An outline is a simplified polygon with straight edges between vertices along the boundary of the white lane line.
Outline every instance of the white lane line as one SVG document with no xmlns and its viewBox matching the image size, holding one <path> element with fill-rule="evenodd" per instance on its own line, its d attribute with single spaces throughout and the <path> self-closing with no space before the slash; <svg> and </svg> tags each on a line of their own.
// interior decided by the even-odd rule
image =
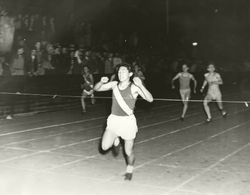
<svg viewBox="0 0 250 195">
<path fill-rule="evenodd" d="M 97 137 L 87 140 L 83 140 L 78 142 L 70 143 L 72 144 L 62 145 L 57 147 L 49 150 L 47 151 L 52 151 L 65 148 L 77 145 L 84 143 L 86 143 L 99 140 L 100 138 L 101 140 L 101 136 Z M 179 117 L 175 117 L 177 118 L 173 118 L 168 120 L 160 121 L 162 122 L 151 123 L 147 125 L 142 126 L 141 125 L 140 130 L 143 129 L 155 126 L 161 125 L 169 122 L 174 121 L 179 119 Z M 197 115 L 198 113 L 190 115 L 189 116 Z"/>
<path fill-rule="evenodd" d="M 38 138 L 33 138 L 20 141 L 12 142 L 5 144 L 3 144 L 0 148 L 2 147 L 9 146 L 15 144 L 25 143 L 27 142 L 40 140 L 45 139 L 52 137 L 68 134 L 74 133 L 87 131 L 93 129 L 97 128 L 102 127 L 102 125 L 98 125 L 96 126 L 90 127 L 90 128 L 75 130 L 68 131 L 60 133 L 53 134 L 45 136 L 42 136 Z M 176 120 L 178 118 L 174 118 L 167 121 L 162 121 L 158 123 L 156 123 L 159 124 L 159 125 L 164 123 Z M 193 116 L 198 114 L 196 113 L 191 114 L 186 116 L 188 117 Z M 147 126 L 150 127 L 150 125 L 154 126 L 157 125 L 155 124 L 151 124 Z M 172 115 L 175 116 L 180 116 L 178 115 Z M 145 126 L 140 127 L 142 128 Z M 165 113 L 164 111 L 163 113 Z M 150 116 L 149 118 L 151 118 Z"/>
<path fill-rule="evenodd" d="M 208 138 L 199 141 L 185 147 L 177 150 L 173 152 L 171 152 L 160 157 L 147 162 L 136 167 L 135 169 L 141 168 L 148 164 L 152 164 L 151 163 L 163 158 L 164 158 L 171 155 L 185 150 L 199 144 L 204 143 L 204 142 L 212 139 L 221 135 L 225 133 L 233 130 L 238 128 L 238 127 L 246 125 L 246 124 L 250 122 L 248 121 L 240 124 L 227 129 L 221 132 L 208 137 Z"/>
<path fill-rule="evenodd" d="M 1 160 L 0 159 L 0 163 L 2 163 L 6 162 L 20 159 L 25 158 L 36 155 L 37 154 L 51 152 L 55 150 L 65 148 L 76 145 L 83 143 L 87 143 L 93 141 L 95 141 L 102 138 L 100 137 L 96 137 L 91 139 L 81 141 L 79 142 L 75 142 L 71 144 L 63 145 L 57 147 L 51 148 L 47 150 L 38 151 L 36 152 L 32 152 L 32 153 L 19 156 L 7 159 Z M 155 126 L 160 124 L 167 123 L 167 121 L 162 121 L 160 122 L 155 123 L 154 122 Z M 147 125 L 143 126 L 143 128 L 152 127 L 152 124 Z M 179 116 L 178 118 L 175 118 L 175 120 L 179 120 Z M 170 121 L 173 121 L 173 119 L 170 119 Z"/>
<path fill-rule="evenodd" d="M 40 170 L 24 167 L 14 167 L 10 165 L 1 165 L 1 167 L 4 167 L 18 170 L 22 170 L 32 172 L 34 176 L 38 174 L 46 173 L 49 174 L 57 174 L 54 170 L 62 167 L 74 164 L 91 159 L 95 158 L 98 155 L 93 155 L 91 156 L 81 156 L 82 158 L 72 161 L 64 163 L 58 166 L 51 167 L 46 169 Z M 170 189 L 171 188 L 162 186 L 156 185 L 145 184 L 137 183 L 133 183 L 132 185 L 140 187 L 143 187 L 155 189 L 170 190 Z M 76 174 L 72 173 L 67 173 L 67 176 L 75 176 L 84 179 L 88 179 L 97 180 L 104 183 L 106 182 L 106 179 L 101 179 L 94 177 L 89 177 Z M 193 190 L 180 189 L 179 191 L 182 192 L 194 194 L 195 194 L 199 193 Z M 113 184 L 123 184 L 126 182 L 122 181 L 109 181 Z"/>
<path fill-rule="evenodd" d="M 1 147 L 1 149 L 5 149 L 16 150 L 26 151 L 31 152 L 37 152 L 37 150 L 30 149 L 17 147 Z M 40 151 L 41 151 L 41 150 L 40 149 Z"/>
<path fill-rule="evenodd" d="M 170 156 L 174 154 L 178 153 L 192 147 L 197 145 L 204 142 L 202 141 L 204 140 L 199 140 L 201 141 L 198 141 L 189 145 L 185 146 L 185 147 L 172 151 L 157 158 L 151 159 L 153 160 L 146 161 L 146 162 L 135 167 L 134 170 L 139 169 L 143 167 L 159 160 L 168 156 Z"/>
<path fill-rule="evenodd" d="M 192 124 L 192 125 L 180 128 L 167 133 L 165 133 L 152 137 L 149 138 L 135 143 L 135 144 L 139 144 L 154 140 L 159 138 L 173 134 L 189 129 L 193 127 L 198 126 L 202 124 L 204 124 L 204 122 L 197 122 L 199 123 Z M 242 111 L 235 112 L 229 115 L 229 116 L 232 115 L 240 113 L 246 111 L 244 110 L 240 110 Z M 216 118 L 213 119 L 216 120 L 223 118 L 221 117 L 218 117 Z M 212 136 L 217 136 L 217 134 L 216 134 Z M 193 114 L 196 115 L 198 114 Z"/>
<path fill-rule="evenodd" d="M 29 121 L 22 121 L 14 123 L 1 124 L 0 127 L 1 128 L 8 126 L 9 127 L 10 125 L 10 127 L 14 126 L 18 126 L 26 124 L 26 125 L 29 124 L 30 125 L 35 124 L 41 122 L 39 123 L 44 122 L 49 122 L 49 120 L 33 119 L 35 120 Z"/>
<path fill-rule="evenodd" d="M 82 120 L 81 120 L 70 122 L 58 124 L 45 126 L 41 127 L 34 128 L 23 130 L 17 131 L 6 133 L 0 134 L 0 137 L 11 135 L 22 133 L 34 131 L 38 131 L 39 130 L 51 128 L 64 126 L 69 125 L 83 123 L 85 122 L 99 120 L 104 118 L 106 117 L 97 117 L 95 118 L 88 119 Z"/>
<path fill-rule="evenodd" d="M 0 146 L 1 149 L 1 147 L 5 147 L 7 146 L 19 144 L 28 142 L 40 140 L 45 139 L 52 137 L 54 137 L 62 135 L 74 133 L 87 131 L 93 129 L 97 128 L 101 128 L 103 126 L 101 125 L 96 125 L 98 126 L 93 126 L 89 128 L 76 130 L 73 130 L 60 133 L 53 134 L 46 136 L 42 136 L 38 138 L 33 138 L 20 141 L 12 142 L 5 144 Z"/>
<path fill-rule="evenodd" d="M 46 152 L 48 151 L 40 151 L 36 152 L 29 154 L 16 157 L 10 158 L 12 159 L 7 159 L 0 161 L 0 163 L 11 161 L 13 160 L 25 158 L 36 155 L 40 153 Z M 194 146 L 203 142 L 205 141 L 199 141 L 195 143 L 187 146 L 181 149 L 174 151 L 163 156 L 160 158 L 171 155 L 174 153 L 182 151 Z M 212 137 L 211 135 L 209 139 L 212 139 L 217 136 L 214 135 Z M 137 167 L 135 168 L 137 169 L 139 168 L 142 167 L 142 165 Z M 229 131 L 231 129 L 232 131 L 232 128 L 229 129 L 223 132 Z M 219 133 L 217 134 L 220 135 L 223 133 L 221 132 Z M 176 131 L 176 133 L 180 131 L 176 130 L 175 133 Z M 151 161 L 147 163 L 152 163 L 152 161 Z M 79 158 L 80 161 L 84 159 L 82 159 L 80 160 Z M 143 165 L 144 167 L 145 165 L 145 164 Z M 85 141 L 87 141 L 86 139 Z M 95 154 L 94 156 L 96 156 Z"/>
<path fill-rule="evenodd" d="M 77 159 L 73 161 L 67 162 L 59 165 L 53 166 L 53 167 L 42 170 L 40 171 L 44 172 L 43 171 L 47 172 L 48 171 L 52 171 L 59 168 L 66 166 L 67 166 L 78 163 L 79 162 L 85 161 L 91 159 L 95 158 L 97 155 L 91 155 L 93 156 L 88 156 L 78 159 Z"/>
<path fill-rule="evenodd" d="M 102 138 L 100 137 L 96 137 L 91 139 L 85 140 L 81 140 L 83 141 L 76 142 L 69 144 L 59 146 L 48 150 L 46 151 L 50 152 L 56 150 L 65 148 L 70 147 L 81 144 L 90 142 L 99 140 Z"/>
<path fill-rule="evenodd" d="M 56 136 L 67 134 L 78 132 L 85 131 L 84 129 L 82 130 L 74 130 L 66 132 L 53 134 L 50 135 L 37 138 L 34 138 L 20 141 L 14 142 L 13 142 L 6 144 L 5 144 L 0 147 L 4 147 L 6 146 L 15 144 L 24 143 L 28 142 L 33 141 L 44 139 Z M 166 122 L 174 121 L 178 118 L 174 118 L 167 121 L 163 121 L 158 123 L 158 125 L 163 124 Z M 188 117 L 193 116 L 198 114 L 200 112 L 198 112 L 194 113 L 186 116 Z M 101 125 L 99 126 L 95 126 L 92 128 L 97 128 L 103 126 Z M 157 125 L 156 123 L 154 124 L 151 125 L 153 126 Z M 87 128 L 86 131 L 90 129 L 91 128 Z M 143 128 L 143 127 L 144 126 L 140 127 Z M 163 107 L 158 107 L 161 108 Z M 149 127 L 151 126 L 146 126 Z M 165 113 L 164 111 L 163 113 Z M 178 116 L 177 114 L 176 116 Z M 178 131 L 177 129 L 176 131 Z M 0 135 L 1 137 L 1 133 Z"/>
<path fill-rule="evenodd" d="M 48 152 L 50 152 L 58 149 L 58 147 L 54 147 L 56 148 L 51 148 L 48 150 L 39 151 L 28 154 L 23 155 L 7 159 L 1 160 L 0 159 L 0 163 L 8 162 L 11 161 L 20 159 L 25 158 L 36 155 L 37 154 Z M 84 140 L 80 142 L 70 144 L 66 145 L 59 146 L 59 148 L 63 148 L 79 144 L 86 142 L 85 143 L 92 141 L 95 141 L 101 138 L 102 137 L 97 137 L 88 140 Z M 186 149 L 195 145 L 199 144 L 201 141 L 195 143 L 178 150 L 170 153 L 166 154 L 166 156 L 172 155 L 174 153 L 185 150 Z M 137 169 L 148 164 L 157 160 L 159 160 L 157 159 L 159 158 L 148 161 L 142 165 L 138 166 L 138 168 L 135 167 L 135 169 Z M 237 113 L 244 112 L 242 111 L 238 111 L 240 112 L 235 112 L 235 114 Z M 159 159 L 163 157 L 163 159 L 165 155 L 161 156 Z M 156 123 L 157 126 L 160 123 Z M 149 125 L 152 126 L 152 124 Z M 146 128 L 146 126 L 143 127 Z M 221 133 L 222 132 L 218 133 L 221 134 Z M 217 117 L 220 118 L 222 117 Z M 180 118 L 175 118 L 178 119 Z M 181 131 L 176 131 L 179 132 Z M 171 118 L 170 120 L 172 120 Z M 113 179 L 113 176 L 112 177 Z"/>
<path fill-rule="evenodd" d="M 202 124 L 204 124 L 204 122 L 198 122 L 200 123 L 196 123 L 192 125 L 191 125 L 175 130 L 172 131 L 167 133 L 161 134 L 147 139 L 134 143 L 136 144 L 140 144 L 154 140 L 162 137 L 177 133 L 183 131 L 187 129 L 189 129 L 193 127 L 198 126 Z"/>
<path fill-rule="evenodd" d="M 106 117 L 102 116 L 102 117 L 91 118 L 89 119 L 81 120 L 70 122 L 57 124 L 51 125 L 40 127 L 33 128 L 24 130 L 15 131 L 7 133 L 0 134 L 0 137 L 12 135 L 15 135 L 16 134 L 29 132 L 36 131 L 40 130 L 45 129 L 51 128 L 64 126 L 69 125 L 83 123 L 85 122 L 98 120 L 106 118 Z M 172 105 L 160 106 L 152 109 L 152 110 L 155 109 L 159 109 L 167 107 L 174 107 L 180 104 L 176 104 Z"/>
<path fill-rule="evenodd" d="M 157 158 L 155 158 L 146 162 L 142 164 L 137 166 L 134 168 L 135 170 L 143 167 L 154 162 L 166 157 L 183 151 L 187 149 L 202 143 L 208 140 L 215 138 L 215 137 L 227 132 L 244 125 L 250 122 L 250 121 L 249 121 L 242 123 L 232 127 L 223 131 L 208 137 L 209 138 L 203 139 L 205 140 L 200 140 L 192 144 L 188 145 L 184 147 L 173 151 L 163 155 Z M 240 113 L 246 111 L 244 110 L 240 110 L 242 111 L 235 112 L 232 114 L 231 115 Z M 117 176 L 113 176 L 109 178 L 106 180 L 109 181 L 115 178 Z M 218 117 L 214 119 L 216 120 L 221 118 L 223 117 Z M 120 175 L 124 174 L 124 172 L 121 172 Z M 177 133 L 181 131 L 176 130 L 174 130 L 178 132 Z M 151 139 L 147 140 L 150 141 L 151 141 Z M 145 143 L 144 141 L 141 142 Z M 164 134 L 163 136 L 165 136 Z M 156 137 L 158 137 L 157 135 Z M 160 137 L 162 137 L 161 135 Z"/>
<path fill-rule="evenodd" d="M 139 169 L 143 167 L 159 160 L 168 156 L 170 156 L 177 153 L 181 152 L 192 147 L 200 144 L 203 143 L 208 140 L 212 139 L 221 135 L 225 133 L 233 130 L 241 126 L 243 126 L 250 122 L 250 120 L 246 121 L 248 122 L 241 123 L 237 125 L 220 132 L 211 136 L 207 137 L 206 139 L 200 140 L 196 142 L 179 149 L 172 151 L 157 158 L 152 159 L 135 167 L 134 170 Z M 113 176 L 109 178 L 106 180 L 109 181 L 115 178 L 115 176 Z M 237 114 L 241 112 L 244 112 L 244 110 L 242 110 L 237 112 L 233 113 L 236 114 Z M 124 174 L 124 172 L 121 172 L 120 175 Z M 219 117 L 217 118 L 222 118 L 220 117 Z M 178 132 L 180 132 L 179 130 Z"/>
<path fill-rule="evenodd" d="M 104 125 L 95 125 L 97 126 L 93 126 L 89 128 L 83 129 L 73 130 L 60 133 L 51 134 L 46 136 L 41 136 L 38 138 L 34 138 L 18 141 L 12 142 L 5 144 L 1 145 L 0 148 L 3 147 L 13 145 L 29 142 L 34 141 L 45 139 L 52 137 L 60 136 L 61 135 L 70 134 L 74 133 L 87 131 L 92 129 L 99 128 L 100 128 Z"/>
<path fill-rule="evenodd" d="M 165 164 L 159 163 L 161 164 L 155 164 L 156 166 L 168 168 L 175 169 L 193 170 L 195 171 L 199 170 L 197 171 L 202 171 L 206 169 L 207 168 L 200 168 L 192 166 L 182 166 L 171 164 Z M 236 171 L 232 171 L 234 172 L 230 171 L 221 169 L 212 169 L 216 172 L 221 173 L 229 173 L 233 175 L 234 174 L 239 173 L 239 174 L 244 172 Z"/>
<path fill-rule="evenodd" d="M 191 182 L 204 174 L 210 171 L 218 165 L 224 161 L 228 159 L 245 149 L 250 146 L 250 142 L 248 142 L 248 143 L 244 145 L 236 150 L 232 152 L 220 159 L 216 162 L 195 175 L 183 182 L 179 185 L 173 189 L 167 192 L 166 195 L 170 194 L 176 191 L 180 191 L 178 190 L 187 184 Z"/>
<path fill-rule="evenodd" d="M 176 153 L 178 153 L 192 147 L 205 142 L 209 140 L 213 139 L 221 135 L 231 131 L 247 124 L 250 122 L 250 120 L 246 121 L 248 122 L 244 122 L 229 128 L 213 135 L 206 138 L 198 141 L 192 144 L 188 145 L 184 147 L 168 153 L 161 156 L 157 158 L 155 158 L 144 163 L 135 167 L 135 169 L 138 169 L 143 167 L 154 162 L 166 157 L 172 155 Z"/>
<path fill-rule="evenodd" d="M 103 116 L 99 117 L 93 118 L 88 119 L 75 121 L 71 122 L 63 123 L 51 125 L 39 127 L 23 130 L 15 131 L 7 133 L 0 134 L 0 137 L 12 135 L 16 134 L 29 132 L 36 131 L 40 130 L 45 129 L 51 128 L 64 126 L 69 125 L 82 123 L 92 121 L 103 119 L 107 118 L 105 117 L 107 116 Z M 162 106 L 156 109 L 160 109 L 166 107 L 168 106 L 166 106 Z"/>
<path fill-rule="evenodd" d="M 83 140 L 78 142 L 70 143 L 72 144 L 62 145 L 57 147 L 49 150 L 47 151 L 52 151 L 65 148 L 77 145 L 84 143 L 86 143 L 99 140 L 100 138 L 101 140 L 101 136 L 97 137 L 87 140 Z M 140 129 L 143 129 L 148 128 L 154 126 L 161 125 L 169 122 L 174 121 L 179 119 L 179 117 L 175 118 L 174 118 L 167 120 L 166 120 L 159 122 L 155 123 L 151 123 L 148 125 L 141 126 Z M 195 115 L 195 114 L 191 114 L 193 115 L 191 116 Z M 196 112 L 196 116 L 197 114 Z"/>
<path fill-rule="evenodd" d="M 16 150 L 24 151 L 33 152 L 38 152 L 38 151 L 34 149 L 30 149 L 17 147 L 10 147 L 6 146 L 8 147 L 3 147 L 3 149 Z M 54 152 L 52 153 L 64 156 L 70 156 L 82 158 L 87 156 L 84 155 L 79 155 L 70 153 L 60 152 Z M 40 152 L 49 153 L 51 153 L 45 150 L 41 151 L 43 150 L 39 150 Z"/>
<path fill-rule="evenodd" d="M 32 156 L 34 156 L 38 154 L 44 153 L 44 151 L 36 151 L 38 152 L 33 152 L 28 154 L 20 155 L 22 156 L 17 156 L 6 159 L 4 159 L 0 160 L 0 163 L 4 163 L 9 162 L 14 160 L 18 160 L 31 157 Z"/>
<path fill-rule="evenodd" d="M 148 162 L 134 168 L 137 169 L 138 169 L 159 159 L 171 155 L 175 153 L 180 152 L 194 146 L 199 144 L 205 141 L 202 140 L 187 146 L 183 148 L 172 152 L 162 156 L 162 157 L 148 161 Z M 5 163 L 10 161 L 17 160 L 30 157 L 39 154 L 46 152 L 50 152 L 51 150 L 52 149 L 45 151 L 32 152 L 34 153 L 27 154 L 20 156 L 14 157 L 9 159 L 1 160 L 0 163 Z M 76 161 L 78 162 L 82 161 L 86 159 L 86 157 L 79 159 Z M 115 177 L 113 176 L 109 178 L 105 181 L 110 181 Z M 212 139 L 216 136 L 212 135 L 214 136 L 209 136 L 212 137 L 207 139 Z M 219 135 L 223 134 L 221 132 L 217 134 Z M 95 154 L 97 155 L 92 155 L 95 157 L 99 154 Z M 53 169 L 55 169 L 58 167 L 53 167 Z M 77 162 L 72 162 L 72 164 L 75 163 Z M 84 140 L 87 141 L 89 140 Z M 232 129 L 231 127 L 230 129 Z M 228 129 L 227 131 L 229 131 Z M 224 132 L 226 132 L 225 130 Z"/>
<path fill-rule="evenodd" d="M 179 114 L 177 115 L 173 115 L 175 118 L 170 119 L 163 121 L 158 122 L 149 124 L 150 125 L 145 125 L 138 128 L 140 129 L 146 128 L 150 127 L 163 124 L 173 121 L 179 120 L 180 119 Z M 201 114 L 199 113 L 201 112 L 195 112 L 197 113 L 190 114 L 186 116 L 186 118 L 191 117 L 197 115 Z"/>
<path fill-rule="evenodd" d="M 83 176 L 79 174 L 71 173 L 67 173 L 67 175 L 66 175 L 63 173 L 57 173 L 50 171 L 44 171 L 28 168 L 21 167 L 17 167 L 9 165 L 0 165 L 0 167 L 13 169 L 16 170 L 28 171 L 32 173 L 34 176 L 38 174 L 45 173 L 52 175 L 52 174 L 55 175 L 55 174 L 59 175 L 63 175 L 64 177 L 69 176 L 71 176 L 76 177 L 80 179 L 85 179 L 86 181 L 86 179 L 100 182 L 104 182 L 104 180 L 102 179 L 92 177 L 84 176 Z"/>
<path fill-rule="evenodd" d="M 170 188 L 168 187 L 158 185 L 144 184 L 136 182 L 133 182 L 128 185 L 135 186 L 143 188 L 161 189 L 162 190 L 170 190 Z M 184 192 L 189 194 L 190 195 L 194 194 L 194 195 L 198 194 L 198 192 L 193 190 L 188 190 L 184 189 L 186 190 L 180 190 L 180 192 Z M 126 185 L 127 182 L 126 181 L 122 181 L 119 180 L 115 181 L 106 181 L 106 183 L 109 182 L 113 184 L 122 184 Z"/>
</svg>

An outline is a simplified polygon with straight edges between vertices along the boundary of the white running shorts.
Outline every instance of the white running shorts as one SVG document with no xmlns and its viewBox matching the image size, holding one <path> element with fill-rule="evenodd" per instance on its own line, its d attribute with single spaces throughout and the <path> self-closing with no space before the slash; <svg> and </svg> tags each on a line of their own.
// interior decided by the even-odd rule
<svg viewBox="0 0 250 195">
<path fill-rule="evenodd" d="M 136 119 L 134 115 L 126 116 L 119 116 L 111 114 L 108 118 L 107 121 L 107 125 L 106 130 L 111 132 L 115 134 L 125 140 L 131 140 L 135 139 L 136 135 L 138 131 L 137 123 Z"/>
</svg>

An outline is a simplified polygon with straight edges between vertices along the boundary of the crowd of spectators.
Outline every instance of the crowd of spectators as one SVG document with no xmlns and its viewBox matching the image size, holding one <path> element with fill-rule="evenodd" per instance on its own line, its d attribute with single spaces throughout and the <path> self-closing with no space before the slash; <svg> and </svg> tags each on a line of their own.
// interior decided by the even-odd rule
<svg viewBox="0 0 250 195">
<path fill-rule="evenodd" d="M 92 40 L 92 28 L 91 23 L 75 18 L 73 14 L 70 18 L 69 16 L 69 21 L 65 21 L 65 27 L 59 29 L 65 33 L 58 32 L 58 24 L 56 18 L 50 15 L 30 14 L 17 14 L 13 17 L 15 29 L 12 51 L 11 55 L 0 55 L 0 75 L 27 76 L 37 76 L 55 74 L 81 74 L 83 67 L 87 65 L 93 74 L 112 74 L 116 66 L 123 61 L 133 63 L 135 67 L 139 67 L 144 72 L 147 70 L 153 73 L 174 72 L 178 64 L 177 60 L 167 59 L 166 56 L 157 56 L 147 52 L 139 51 L 138 46 L 139 39 L 136 31 L 126 38 L 121 33 L 115 42 L 115 46 L 110 44 L 104 33 L 102 35 L 103 41 L 98 48 Z M 63 34 L 67 41 L 62 43 L 58 37 Z M 121 49 L 126 43 L 129 47 L 129 52 Z M 196 69 L 197 65 L 193 65 L 192 70 Z M 6 11 L 2 15 L 7 15 Z"/>
<path fill-rule="evenodd" d="M 183 60 L 175 57 L 170 59 L 164 54 L 154 54 L 138 49 L 139 38 L 136 32 L 132 34 L 129 39 L 124 38 L 122 34 L 118 37 L 116 45 L 112 47 L 105 43 L 105 35 L 104 41 L 101 47 L 97 47 L 93 41 L 92 28 L 91 23 L 71 17 L 69 17 L 69 21 L 65 21 L 65 25 L 64 29 L 60 28 L 60 32 L 58 32 L 58 24 L 56 18 L 50 15 L 30 14 L 16 14 L 13 18 L 15 30 L 12 49 L 12 53 L 5 55 L 0 55 L 0 75 L 27 76 L 36 76 L 56 74 L 63 75 L 70 75 L 81 74 L 83 67 L 87 65 L 93 74 L 112 74 L 118 64 L 124 61 L 133 63 L 135 67 L 139 67 L 142 72 L 148 72 L 158 74 L 169 74 L 177 72 Z M 194 61 L 190 60 L 188 63 L 190 66 L 190 71 L 194 73 L 203 70 L 206 64 L 199 60 Z M 127 41 L 131 46 L 129 52 L 120 49 Z M 62 42 L 58 37 L 62 35 L 61 31 L 66 32 L 67 42 Z M 1 17 L 6 17 L 8 14 L 5 10 L 0 11 Z M 227 64 L 226 68 L 231 67 Z M 233 65 L 231 69 L 235 67 Z"/>
<path fill-rule="evenodd" d="M 48 74 L 80 74 L 82 64 L 89 63 L 90 56 L 91 54 L 91 58 L 99 60 L 99 55 L 92 52 L 86 51 L 86 47 L 90 47 L 91 41 L 91 25 L 87 22 L 73 23 L 70 17 L 68 23 L 65 21 L 66 26 L 60 26 L 60 30 L 58 30 L 58 23 L 55 17 L 48 15 L 42 15 L 37 13 L 33 14 L 23 14 L 9 15 L 7 11 L 1 7 L 0 8 L 1 29 L 8 28 L 11 26 L 15 29 L 13 33 L 13 39 L 6 40 L 6 36 L 11 37 L 10 32 L 8 35 L 7 30 L 1 30 L 1 39 L 3 43 L 7 42 L 8 46 L 11 44 L 11 50 L 7 52 L 2 50 L 0 54 L 0 75 L 12 75 L 21 76 L 25 75 L 32 76 L 36 76 Z M 61 41 L 60 36 L 66 35 L 68 39 L 67 43 Z M 80 47 L 76 46 L 76 42 L 80 45 L 84 45 L 84 47 Z"/>
<path fill-rule="evenodd" d="M 38 14 L 34 14 L 30 15 L 26 14 L 25 15 L 19 14 L 18 15 L 14 17 L 15 25 L 15 35 L 17 39 L 21 39 L 26 38 L 31 43 L 35 40 L 43 40 L 52 41 L 55 34 L 56 33 L 55 18 L 52 16 L 49 17 L 45 15 L 42 16 Z"/>
<path fill-rule="evenodd" d="M 0 75 L 20 75 L 35 76 L 51 74 L 81 74 L 82 69 L 84 66 L 88 66 L 93 74 L 97 74 L 102 73 L 109 74 L 113 73 L 113 71 L 116 65 L 122 62 L 122 57 L 118 53 L 100 52 L 89 50 L 82 48 L 76 48 L 76 45 L 64 46 L 59 44 L 53 45 L 45 41 L 40 42 L 36 42 L 34 46 L 30 51 L 25 49 L 25 47 L 21 47 L 17 49 L 16 54 L 12 56 L 9 61 L 5 56 L 0 56 Z"/>
</svg>

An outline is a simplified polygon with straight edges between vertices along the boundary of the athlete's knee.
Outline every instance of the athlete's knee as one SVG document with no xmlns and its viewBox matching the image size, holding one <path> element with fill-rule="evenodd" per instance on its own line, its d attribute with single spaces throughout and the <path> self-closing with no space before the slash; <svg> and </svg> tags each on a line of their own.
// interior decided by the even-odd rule
<svg viewBox="0 0 250 195">
<path fill-rule="evenodd" d="M 102 141 L 101 146 L 102 150 L 105 151 L 109 149 L 110 148 L 110 144 L 106 143 L 108 142 Z"/>
<path fill-rule="evenodd" d="M 108 148 L 107 144 L 105 144 L 102 140 L 101 146 L 102 150 L 106 151 Z"/>
<path fill-rule="evenodd" d="M 113 142 L 112 143 L 112 138 L 110 136 L 107 132 L 105 132 L 102 140 L 101 145 L 102 150 L 106 151 L 107 150 L 112 146 Z"/>
<path fill-rule="evenodd" d="M 83 97 L 82 95 L 81 100 L 84 101 L 86 97 L 84 95 Z"/>
<path fill-rule="evenodd" d="M 125 153 L 127 156 L 131 156 L 133 153 L 133 142 L 127 141 L 129 142 L 125 141 Z"/>
</svg>

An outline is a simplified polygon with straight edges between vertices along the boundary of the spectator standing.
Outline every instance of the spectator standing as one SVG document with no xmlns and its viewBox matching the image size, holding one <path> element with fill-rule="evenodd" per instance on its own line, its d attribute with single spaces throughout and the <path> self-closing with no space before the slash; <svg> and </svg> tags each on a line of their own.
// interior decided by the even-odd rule
<svg viewBox="0 0 250 195">
<path fill-rule="evenodd" d="M 69 68 L 70 64 L 70 57 L 68 53 L 68 49 L 65 47 L 63 47 L 62 50 L 61 56 L 61 60 L 60 60 L 61 62 L 61 66 L 59 72 L 60 73 L 62 74 L 66 74 Z"/>
<path fill-rule="evenodd" d="M 81 58 L 81 54 L 79 50 L 75 51 L 76 52 L 72 51 L 71 50 L 70 57 L 70 71 L 69 69 L 68 74 L 81 74 L 81 65 L 82 61 Z"/>
<path fill-rule="evenodd" d="M 134 77 L 136 77 L 140 78 L 140 79 L 144 85 L 145 81 L 145 77 L 142 70 L 140 66 L 136 64 L 134 67 Z"/>
<path fill-rule="evenodd" d="M 113 67 L 113 55 L 111 52 L 108 56 L 108 57 L 105 61 L 105 68 L 104 73 L 107 75 L 111 75 L 112 74 L 114 70 L 113 69 L 114 65 Z"/>
<path fill-rule="evenodd" d="M 41 63 L 42 59 L 42 55 L 41 42 L 40 43 L 39 41 L 35 43 L 35 46 L 37 58 L 39 65 Z"/>
<path fill-rule="evenodd" d="M 2 69 L 2 74 L 1 75 L 5 77 L 11 76 L 10 66 L 8 62 L 6 61 L 6 57 L 5 56 L 1 56 L 0 61 L 1 71 Z"/>
<path fill-rule="evenodd" d="M 35 49 L 32 49 L 30 55 L 27 60 L 27 71 L 30 76 L 36 75 L 36 74 L 38 67 L 38 61 L 36 51 Z"/>
<path fill-rule="evenodd" d="M 122 63 L 122 60 L 118 53 L 115 53 L 114 57 L 113 58 L 113 68 L 115 69 L 117 65 L 118 65 Z"/>
<path fill-rule="evenodd" d="M 11 71 L 12 75 L 15 75 L 20 76 L 25 74 L 24 69 L 25 63 L 24 52 L 23 48 L 20 48 L 19 50 L 18 48 L 17 55 L 14 59 L 11 66 Z"/>
<path fill-rule="evenodd" d="M 82 111 L 84 114 L 86 111 L 86 107 L 85 98 L 89 96 L 90 96 L 91 100 L 92 105 L 93 104 L 95 103 L 94 94 L 93 85 L 94 87 L 94 78 L 92 74 L 90 72 L 89 68 L 86 66 L 83 67 L 82 77 L 83 81 L 81 85 L 83 90 L 82 93 L 81 99 Z"/>
<path fill-rule="evenodd" d="M 22 27 L 22 15 L 20 14 L 15 18 L 14 23 L 15 21 L 15 33 L 18 35 L 20 35 Z"/>
<path fill-rule="evenodd" d="M 56 32 L 55 18 L 54 17 L 50 17 L 49 22 L 49 28 L 48 37 L 51 42 L 53 40 L 56 33 Z"/>
</svg>

